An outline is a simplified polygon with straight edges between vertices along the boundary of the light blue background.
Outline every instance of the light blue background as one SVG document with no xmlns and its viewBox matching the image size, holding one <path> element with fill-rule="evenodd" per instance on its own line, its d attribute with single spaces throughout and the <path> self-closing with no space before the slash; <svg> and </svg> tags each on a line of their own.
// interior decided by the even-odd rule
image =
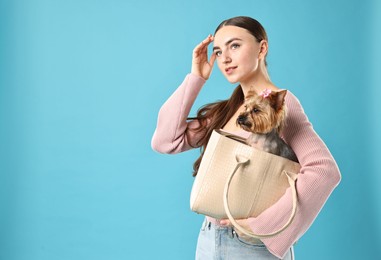
<svg viewBox="0 0 381 260">
<path fill-rule="evenodd" d="M 150 143 L 160 106 L 178 86 L 190 70 L 192 49 L 224 19 L 238 15 L 247 15 L 258 19 L 267 29 L 270 45 L 268 60 L 271 77 L 277 86 L 289 89 L 298 96 L 316 130 L 326 143 L 337 161 L 343 178 L 312 226 L 295 247 L 297 259 L 380 259 L 381 230 L 380 151 L 380 59 L 380 2 L 359 0 L 281 1 L 274 0 L 262 1 L 247 0 L 225 1 L 71 0 L 0 0 L 0 260 L 103 259 L 193 259 L 198 231 L 202 218 L 189 210 L 189 195 L 193 179 L 191 175 L 193 162 L 199 150 L 177 155 L 160 155 L 151 150 Z M 233 87 L 223 79 L 216 67 L 214 72 L 197 99 L 193 112 L 203 104 L 228 97 Z"/>
</svg>

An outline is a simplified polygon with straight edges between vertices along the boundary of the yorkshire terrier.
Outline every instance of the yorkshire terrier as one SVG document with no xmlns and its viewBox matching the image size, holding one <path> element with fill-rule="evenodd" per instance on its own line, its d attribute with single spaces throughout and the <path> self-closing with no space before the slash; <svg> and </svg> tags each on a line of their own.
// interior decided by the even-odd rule
<svg viewBox="0 0 381 260">
<path fill-rule="evenodd" d="M 282 90 L 277 92 L 266 89 L 259 94 L 250 91 L 245 101 L 245 111 L 238 116 L 236 123 L 243 129 L 251 133 L 246 142 L 250 145 L 261 150 L 298 162 L 297 158 L 291 147 L 287 145 L 279 135 L 279 133 L 283 126 L 286 115 L 285 98 L 287 90 Z"/>
</svg>

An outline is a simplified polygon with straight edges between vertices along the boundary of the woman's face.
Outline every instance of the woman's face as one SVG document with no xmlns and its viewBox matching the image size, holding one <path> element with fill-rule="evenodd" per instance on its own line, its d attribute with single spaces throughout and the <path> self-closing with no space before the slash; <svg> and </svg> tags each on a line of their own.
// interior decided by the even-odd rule
<svg viewBox="0 0 381 260">
<path fill-rule="evenodd" d="M 213 50 L 217 57 L 217 63 L 220 70 L 230 83 L 245 82 L 250 80 L 258 71 L 259 59 L 265 57 L 261 53 L 260 43 L 258 43 L 254 36 L 245 29 L 235 26 L 224 26 L 215 34 L 214 41 L 214 45 Z"/>
</svg>

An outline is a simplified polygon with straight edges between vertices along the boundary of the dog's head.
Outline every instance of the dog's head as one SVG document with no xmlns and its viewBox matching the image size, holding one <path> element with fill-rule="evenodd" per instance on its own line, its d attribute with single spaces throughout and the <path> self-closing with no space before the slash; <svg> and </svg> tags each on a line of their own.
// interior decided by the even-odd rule
<svg viewBox="0 0 381 260">
<path fill-rule="evenodd" d="M 286 112 L 284 104 L 284 100 L 287 92 L 287 90 L 283 90 L 276 92 L 267 89 L 262 92 L 263 93 L 257 94 L 251 90 L 245 100 L 245 111 L 240 114 L 237 119 L 236 123 L 243 129 L 250 132 L 254 133 L 265 134 L 270 132 L 274 129 L 280 131 Z"/>
</svg>

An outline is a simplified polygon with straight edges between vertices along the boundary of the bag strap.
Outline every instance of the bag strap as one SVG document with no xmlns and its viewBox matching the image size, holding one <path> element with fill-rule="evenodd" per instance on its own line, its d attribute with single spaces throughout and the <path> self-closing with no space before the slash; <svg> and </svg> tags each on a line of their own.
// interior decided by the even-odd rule
<svg viewBox="0 0 381 260">
<path fill-rule="evenodd" d="M 265 234 L 256 234 L 252 232 L 247 230 L 238 224 L 232 215 L 229 208 L 228 199 L 228 195 L 231 182 L 235 174 L 239 168 L 250 161 L 249 159 L 240 157 L 236 155 L 237 164 L 234 170 L 229 176 L 224 188 L 223 200 L 224 204 L 224 208 L 227 215 L 230 221 L 237 230 L 248 236 L 253 237 L 259 239 L 265 238 L 272 237 L 280 233 L 288 227 L 294 219 L 297 207 L 297 199 L 296 184 L 297 174 L 285 171 L 283 171 L 286 175 L 288 179 L 289 184 L 291 188 L 293 204 L 291 215 L 286 224 L 278 230 L 271 233 Z"/>
</svg>

